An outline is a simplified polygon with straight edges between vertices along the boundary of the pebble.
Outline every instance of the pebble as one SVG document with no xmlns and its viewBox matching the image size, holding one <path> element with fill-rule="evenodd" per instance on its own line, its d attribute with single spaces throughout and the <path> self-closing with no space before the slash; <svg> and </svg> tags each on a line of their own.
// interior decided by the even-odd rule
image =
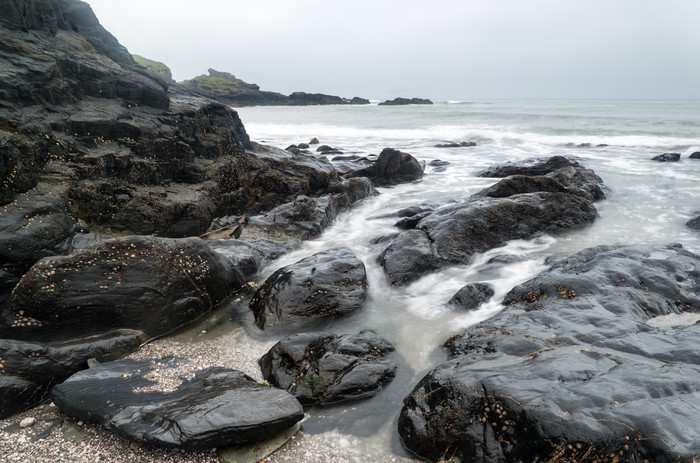
<svg viewBox="0 0 700 463">
<path fill-rule="evenodd" d="M 22 428 L 25 428 L 33 426 L 35 424 L 36 420 L 34 417 L 26 417 L 28 418 L 24 418 L 20 423 L 20 427 Z"/>
</svg>

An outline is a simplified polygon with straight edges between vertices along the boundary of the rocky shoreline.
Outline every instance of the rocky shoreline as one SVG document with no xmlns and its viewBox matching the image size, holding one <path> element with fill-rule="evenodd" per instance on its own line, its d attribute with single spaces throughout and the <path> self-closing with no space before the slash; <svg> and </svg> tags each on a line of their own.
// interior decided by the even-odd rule
<svg viewBox="0 0 700 463">
<path fill-rule="evenodd" d="M 87 4 L 75 0 L 0 0 L 0 43 L 8 61 L 7 78 L 0 81 L 0 413 L 0 448 L 9 461 L 260 461 L 364 461 L 382 458 L 335 431 L 315 435 L 303 433 L 305 410 L 330 404 L 347 404 L 382 393 L 402 366 L 391 343 L 366 327 L 354 333 L 331 332 L 330 323 L 363 310 L 369 288 L 365 264 L 347 247 L 328 249 L 278 269 L 263 282 L 254 283 L 262 267 L 322 233 L 340 213 L 376 196 L 376 188 L 421 180 L 426 165 L 408 153 L 389 147 L 377 155 L 340 157 L 343 153 L 313 140 L 283 150 L 251 142 L 235 110 L 147 72 L 99 23 Z M 445 344 L 449 359 L 426 374 L 405 399 L 397 424 L 405 448 L 430 461 L 695 462 L 700 455 L 699 402 L 700 257 L 677 246 L 616 245 L 593 248 L 548 262 L 548 270 L 509 291 L 502 312 L 451 337 Z M 441 268 L 469 263 L 477 255 L 512 241 L 589 226 L 598 217 L 596 202 L 606 199 L 603 179 L 571 157 L 553 157 L 491 167 L 478 175 L 499 180 L 461 202 L 419 205 L 396 212 L 396 231 L 372 240 L 378 263 L 392 286 L 403 286 Z M 181 343 L 172 334 L 207 316 L 232 297 L 245 301 L 250 326 L 267 341 L 250 343 L 235 336 L 199 343 Z M 495 295 L 486 284 L 461 289 L 451 301 L 470 311 Z M 464 142 L 440 146 L 448 149 L 474 146 Z M 431 104 L 415 98 L 410 104 Z"/>
</svg>

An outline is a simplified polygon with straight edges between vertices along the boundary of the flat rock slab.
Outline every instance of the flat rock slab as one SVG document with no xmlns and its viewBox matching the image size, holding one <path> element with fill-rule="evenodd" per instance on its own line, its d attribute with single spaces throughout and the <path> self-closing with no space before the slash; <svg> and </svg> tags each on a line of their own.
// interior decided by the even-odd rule
<svg viewBox="0 0 700 463">
<path fill-rule="evenodd" d="M 250 302 L 250 306 L 254 313 L 257 326 L 262 329 L 297 329 L 313 327 L 323 320 L 345 316 L 358 310 L 362 307 L 367 294 L 367 278 L 364 264 L 347 248 L 335 248 L 317 253 L 294 264 L 282 268 L 273 273 L 257 291 Z"/>
<path fill-rule="evenodd" d="M 348 334 L 339 336 L 331 333 L 313 333 L 297 334 L 286 337 L 276 344 L 259 360 L 264 378 L 274 385 L 287 390 L 304 404 L 335 402 L 372 396 L 382 390 L 382 384 L 394 378 L 397 366 L 390 355 L 395 349 L 390 343 L 372 332 L 364 332 L 357 335 Z"/>
<path fill-rule="evenodd" d="M 54 402 L 64 412 L 75 419 L 100 423 L 109 429 L 137 442 L 158 446 L 202 449 L 249 443 L 268 439 L 289 428 L 303 418 L 303 407 L 294 397 L 282 390 L 260 384 L 240 371 L 219 367 L 198 370 L 187 359 L 167 357 L 160 359 L 137 361 L 129 359 L 105 363 L 78 373 L 54 388 L 52 394 Z"/>
<path fill-rule="evenodd" d="M 450 338 L 446 345 L 453 359 L 428 373 L 405 400 L 398 429 L 407 448 L 432 461 L 451 458 L 454 462 L 563 461 L 695 462 L 700 454 L 700 358 L 698 354 L 700 299 L 700 258 L 676 245 L 662 247 L 613 245 L 587 249 L 552 263 L 550 269 L 514 289 L 505 298 L 506 307 L 501 313 Z"/>
</svg>

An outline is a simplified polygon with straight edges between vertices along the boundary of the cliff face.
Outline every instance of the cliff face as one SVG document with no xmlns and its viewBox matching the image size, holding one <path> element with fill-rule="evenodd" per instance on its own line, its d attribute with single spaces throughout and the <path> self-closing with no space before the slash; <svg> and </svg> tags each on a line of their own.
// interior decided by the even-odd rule
<svg viewBox="0 0 700 463">
<path fill-rule="evenodd" d="M 207 230 L 213 218 L 221 215 L 252 213 L 270 209 L 299 195 L 321 193 L 337 175 L 331 166 L 320 163 L 295 170 L 296 159 L 280 161 L 274 151 L 256 145 L 256 154 L 237 113 L 223 104 L 197 95 L 180 85 L 172 85 L 138 65 L 126 49 L 101 26 L 87 3 L 76 0 L 0 0 L 0 189 L 0 271 L 19 276 L 40 257 L 66 253 L 78 232 L 157 234 L 172 237 L 198 235 Z"/>
</svg>

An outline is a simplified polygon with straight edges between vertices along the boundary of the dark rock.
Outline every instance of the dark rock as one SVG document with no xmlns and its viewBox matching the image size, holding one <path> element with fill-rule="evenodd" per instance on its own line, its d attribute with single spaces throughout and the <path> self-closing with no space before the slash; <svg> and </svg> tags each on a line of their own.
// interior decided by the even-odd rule
<svg viewBox="0 0 700 463">
<path fill-rule="evenodd" d="M 385 148 L 380 154 L 377 160 L 370 166 L 351 172 L 345 173 L 345 177 L 367 177 L 373 182 L 375 186 L 384 186 L 413 181 L 422 178 L 423 174 L 423 168 L 419 162 L 411 155 L 391 148 Z"/>
<path fill-rule="evenodd" d="M 12 291 L 19 281 L 19 278 L 3 270 L 0 270 L 0 306 L 8 299 Z"/>
<path fill-rule="evenodd" d="M 449 148 L 468 147 L 473 147 L 477 145 L 476 142 L 448 142 L 450 143 L 438 144 L 434 146 L 437 148 Z"/>
<path fill-rule="evenodd" d="M 482 304 L 490 299 L 495 294 L 492 285 L 485 283 L 472 283 L 466 285 L 457 292 L 448 302 L 450 304 L 455 305 L 467 310 L 475 310 Z"/>
<path fill-rule="evenodd" d="M 318 139 L 319 138 L 313 137 L 309 142 L 310 145 L 317 144 L 319 144 L 320 143 Z"/>
<path fill-rule="evenodd" d="M 439 206 L 436 204 L 424 203 L 422 204 L 402 209 L 396 212 L 397 217 L 410 217 L 426 212 L 433 212 Z"/>
<path fill-rule="evenodd" d="M 700 151 L 696 151 L 689 155 L 689 159 L 700 159 Z"/>
<path fill-rule="evenodd" d="M 404 230 L 408 230 L 415 229 L 419 222 L 430 214 L 430 212 L 424 212 L 410 217 L 405 217 L 398 221 L 393 225 L 397 227 Z"/>
<path fill-rule="evenodd" d="M 366 105 L 371 103 L 370 100 L 364 98 L 358 97 L 353 97 L 349 102 L 349 104 L 358 105 Z"/>
<path fill-rule="evenodd" d="M 326 403 L 369 397 L 379 392 L 382 388 L 382 384 L 390 380 L 395 376 L 396 364 L 389 356 L 395 348 L 384 339 L 371 332 L 366 331 L 356 335 L 341 335 L 318 333 L 294 334 L 283 339 L 273 346 L 260 360 L 263 377 L 275 386 L 287 390 L 303 404 Z"/>
<path fill-rule="evenodd" d="M 321 321 L 345 316 L 357 311 L 362 307 L 367 294 L 367 279 L 364 265 L 349 248 L 333 248 L 313 255 L 291 265 L 282 268 L 273 273 L 257 291 L 250 302 L 250 306 L 254 313 L 257 326 L 262 329 L 312 329 Z"/>
<path fill-rule="evenodd" d="M 5 206 L 0 214 L 0 265 L 15 276 L 20 276 L 30 268 L 35 262 L 44 257 L 67 253 L 70 248 L 71 240 L 78 228 L 77 215 L 71 206 L 67 197 L 68 187 L 59 181 L 47 181 L 41 182 L 29 192 L 19 195 L 10 203 Z"/>
<path fill-rule="evenodd" d="M 318 93 L 294 92 L 287 97 L 287 104 L 297 106 L 320 105 L 337 105 L 348 104 L 348 101 L 340 97 Z"/>
<path fill-rule="evenodd" d="M 208 75 L 201 75 L 189 80 L 182 82 L 183 86 L 190 90 L 222 102 L 228 105 L 239 107 L 243 106 L 272 105 L 285 105 L 290 104 L 288 97 L 280 93 L 260 90 L 260 87 L 256 84 L 251 84 L 244 81 L 227 72 L 223 72 L 212 69 L 208 69 Z"/>
<path fill-rule="evenodd" d="M 10 240 L 0 239 L 1 268 L 18 276 L 39 258 L 68 252 L 77 219 L 106 234 L 152 234 L 171 237 L 196 236 L 206 232 L 215 217 L 231 215 L 253 215 L 292 200 L 298 195 L 326 194 L 329 186 L 339 180 L 330 162 L 251 143 L 237 114 L 224 104 L 206 98 L 182 85 L 169 84 L 137 64 L 116 39 L 103 29 L 87 4 L 74 0 L 1 2 L 2 13 L 0 35 L 4 62 L 0 98 L 0 205 L 12 204 L 10 213 L 0 215 L 0 233 L 7 233 Z M 21 215 L 35 219 L 31 227 L 15 234 Z M 54 194 L 43 210 L 34 206 L 50 194 Z M 212 78 L 226 81 L 230 75 L 213 71 Z"/>
<path fill-rule="evenodd" d="M 249 281 L 253 279 L 263 266 L 285 254 L 290 252 L 298 247 L 298 243 L 284 240 L 282 241 L 272 241 L 264 239 L 255 238 L 247 237 L 249 238 L 217 240 L 210 242 L 211 248 L 226 257 L 229 261 L 231 265 L 239 271 L 244 280 Z"/>
<path fill-rule="evenodd" d="M 445 166 L 450 165 L 450 162 L 441 160 L 433 160 L 429 162 L 428 165 L 434 167 Z"/>
<path fill-rule="evenodd" d="M 663 153 L 663 154 L 655 156 L 650 160 L 661 162 L 676 162 L 680 161 L 681 154 L 679 153 Z"/>
<path fill-rule="evenodd" d="M 7 381 L 0 380 L 0 418 L 6 417 L 35 405 L 45 397 L 54 385 L 63 381 L 73 374 L 88 367 L 87 360 L 92 359 L 102 362 L 115 360 L 135 351 L 148 339 L 144 333 L 130 330 L 118 330 L 96 335 L 59 342 L 47 343 L 20 340 L 0 339 L 0 373 Z"/>
<path fill-rule="evenodd" d="M 322 153 L 322 154 L 330 152 L 335 152 L 339 151 L 338 149 L 327 145 L 319 145 L 321 146 L 317 147 L 316 151 Z"/>
<path fill-rule="evenodd" d="M 307 149 L 311 146 L 308 144 L 304 143 L 300 143 L 296 146 L 300 149 Z"/>
<path fill-rule="evenodd" d="M 686 226 L 692 229 L 696 230 L 700 230 L 700 216 L 697 217 L 686 222 Z"/>
<path fill-rule="evenodd" d="M 404 105 L 419 104 L 423 104 L 432 105 L 433 103 L 430 99 L 413 98 L 409 99 L 407 98 L 399 97 L 392 100 L 386 100 L 378 105 Z"/>
<path fill-rule="evenodd" d="M 602 179 L 591 170 L 583 167 L 577 162 L 561 156 L 555 156 L 545 160 L 526 161 L 518 164 L 508 164 L 500 166 L 495 166 L 476 174 L 480 177 L 515 177 L 503 181 L 484 191 L 490 190 L 492 194 L 509 196 L 513 192 L 519 191 L 523 193 L 534 191 L 566 192 L 587 197 L 593 200 L 605 199 L 605 195 L 602 189 Z M 533 177 L 531 181 L 524 178 L 524 176 Z M 563 191 L 557 183 L 566 188 Z"/>
<path fill-rule="evenodd" d="M 567 167 L 581 167 L 577 162 L 563 156 L 555 156 L 545 159 L 540 159 L 530 160 L 519 163 L 512 163 L 494 166 L 482 171 L 476 173 L 476 177 L 506 177 L 514 175 L 539 176 L 549 174 L 557 170 Z"/>
<path fill-rule="evenodd" d="M 601 181 L 594 172 L 579 166 L 568 165 L 550 173 L 547 178 L 528 177 L 509 178 L 474 195 L 463 203 L 442 208 L 423 218 L 416 224 L 415 229 L 392 238 L 386 248 L 379 253 L 378 261 L 384 268 L 392 285 L 408 284 L 425 273 L 447 265 L 467 264 L 473 255 L 503 245 L 506 241 L 516 239 L 530 239 L 542 233 L 550 233 L 581 226 L 592 222 L 598 215 L 592 203 L 602 192 L 599 185 Z M 541 191 L 545 187 L 552 191 Z"/>
<path fill-rule="evenodd" d="M 298 149 L 298 146 L 293 144 L 284 149 L 288 151 L 293 151 Z"/>
<path fill-rule="evenodd" d="M 552 263 L 548 271 L 513 289 L 505 298 L 505 310 L 453 337 L 446 345 L 453 359 L 429 372 L 406 398 L 398 427 L 404 444 L 419 455 L 434 462 L 447 455 L 455 461 L 600 461 L 612 454 L 629 461 L 690 462 L 700 453 L 700 429 L 695 425 L 700 409 L 700 374 L 697 341 L 700 331 L 700 257 L 673 245 L 663 247 L 614 245 L 591 248 Z"/>
<path fill-rule="evenodd" d="M 0 335 L 5 338 L 50 341 L 63 340 L 121 328 L 141 330 L 150 336 L 165 334 L 195 319 L 215 306 L 243 284 L 240 274 L 220 255 L 214 252 L 200 238 L 172 239 L 133 236 L 106 241 L 72 255 L 43 259 L 32 267 L 22 278 L 13 291 L 8 305 L 1 313 Z"/>
<path fill-rule="evenodd" d="M 299 196 L 293 201 L 279 206 L 264 214 L 249 217 L 247 225 L 243 232 L 243 237 L 266 238 L 276 241 L 286 239 L 296 241 L 304 240 L 317 236 L 330 225 L 340 211 L 348 208 L 358 201 L 377 193 L 372 184 L 367 178 L 353 178 L 339 182 L 328 188 L 330 194 L 316 198 L 304 196 Z"/>
<path fill-rule="evenodd" d="M 98 365 L 78 373 L 53 389 L 52 396 L 57 406 L 74 419 L 100 423 L 107 428 L 130 439 L 144 444 L 191 449 L 205 449 L 265 440 L 290 427 L 303 418 L 303 410 L 298 401 L 286 392 L 260 384 L 240 371 L 217 367 L 197 371 L 191 379 L 187 379 L 190 360 L 167 357 L 143 361 L 121 360 Z M 163 376 L 181 383 L 174 389 L 153 380 L 152 376 Z"/>
</svg>

